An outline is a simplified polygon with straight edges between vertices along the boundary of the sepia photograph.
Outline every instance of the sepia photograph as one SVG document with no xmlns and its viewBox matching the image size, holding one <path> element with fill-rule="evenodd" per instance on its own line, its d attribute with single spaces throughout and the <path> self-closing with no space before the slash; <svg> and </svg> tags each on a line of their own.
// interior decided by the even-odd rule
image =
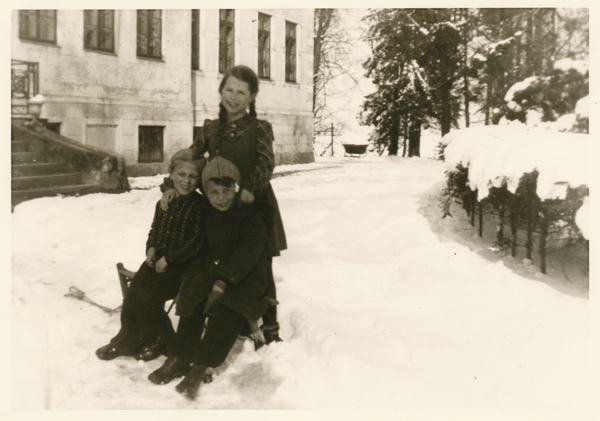
<svg viewBox="0 0 600 421">
<path fill-rule="evenodd" d="M 590 236 L 594 229 L 590 199 L 594 126 L 589 109 L 599 112 L 590 90 L 592 8 L 586 4 L 483 4 L 476 6 L 406 2 L 328 4 L 163 2 L 121 4 L 114 9 L 95 9 L 61 2 L 35 7 L 6 9 L 11 65 L 11 206 L 5 217 L 10 255 L 8 328 L 9 332 L 8 416 L 23 417 L 27 410 L 333 410 L 297 414 L 298 418 L 437 420 L 598 420 L 596 323 L 590 297 Z M 271 412 L 264 417 L 292 417 L 296 412 Z M 263 411 L 236 415 L 262 418 Z"/>
</svg>

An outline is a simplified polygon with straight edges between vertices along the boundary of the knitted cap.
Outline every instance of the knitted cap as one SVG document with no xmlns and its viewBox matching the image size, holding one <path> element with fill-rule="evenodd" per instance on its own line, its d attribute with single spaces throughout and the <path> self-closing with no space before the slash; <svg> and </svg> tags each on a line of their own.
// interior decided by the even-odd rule
<svg viewBox="0 0 600 421">
<path fill-rule="evenodd" d="M 205 192 L 206 190 L 206 185 L 209 180 L 213 178 L 232 178 L 238 186 L 241 184 L 241 175 L 237 167 L 230 161 L 224 158 L 217 156 L 208 162 L 202 173 L 202 185 Z"/>
</svg>

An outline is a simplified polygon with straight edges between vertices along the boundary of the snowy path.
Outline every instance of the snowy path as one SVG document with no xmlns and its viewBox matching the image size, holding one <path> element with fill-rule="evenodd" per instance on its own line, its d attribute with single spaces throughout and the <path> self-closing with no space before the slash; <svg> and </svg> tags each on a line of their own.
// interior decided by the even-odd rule
<svg viewBox="0 0 600 421">
<path fill-rule="evenodd" d="M 106 363 L 95 358 L 94 351 L 118 330 L 118 316 L 110 317 L 95 307 L 62 296 L 74 284 L 95 301 L 114 308 L 121 303 L 114 263 L 121 261 L 134 271 L 142 261 L 145 239 L 159 190 L 133 191 L 127 194 L 41 199 L 19 205 L 14 212 L 12 261 L 13 365 L 15 371 L 32 373 L 37 383 L 13 374 L 13 403 L 15 407 L 65 409 L 191 409 L 195 408 L 386 409 L 445 411 L 468 409 L 474 411 L 558 415 L 588 408 L 588 300 L 565 295 L 541 283 L 519 277 L 500 263 L 491 263 L 455 242 L 440 241 L 419 211 L 420 197 L 443 178 L 442 164 L 428 159 L 374 158 L 346 160 L 338 167 L 289 175 L 273 181 L 286 227 L 290 249 L 274 262 L 280 305 L 279 316 L 285 342 L 254 352 L 250 343 L 240 341 L 226 368 L 211 384 L 203 386 L 198 402 L 187 402 L 172 390 L 174 385 L 154 386 L 145 378 L 163 359 L 142 365 L 125 357 Z"/>
</svg>

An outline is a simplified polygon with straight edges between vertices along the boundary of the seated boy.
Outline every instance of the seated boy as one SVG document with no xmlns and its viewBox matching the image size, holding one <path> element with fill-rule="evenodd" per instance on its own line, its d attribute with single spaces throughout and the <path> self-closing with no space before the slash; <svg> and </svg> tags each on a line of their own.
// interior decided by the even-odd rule
<svg viewBox="0 0 600 421">
<path fill-rule="evenodd" d="M 181 275 L 191 261 L 198 258 L 202 250 L 203 228 L 201 222 L 201 208 L 202 196 L 196 191 L 204 164 L 204 159 L 196 150 L 185 149 L 177 152 L 172 158 L 169 169 L 170 177 L 178 194 L 166 212 L 161 209 L 159 201 L 156 206 L 154 217 L 146 245 L 146 259 L 134 277 L 124 299 L 121 316 L 121 327 L 119 332 L 109 343 L 95 351 L 99 359 L 111 360 L 119 356 L 134 356 L 139 360 L 148 361 L 160 356 L 174 331 L 170 320 L 164 309 L 165 302 L 173 298 L 177 295 L 181 281 Z"/>
<path fill-rule="evenodd" d="M 195 399 L 207 367 L 217 367 L 222 364 L 248 320 L 256 321 L 263 315 L 268 306 L 267 300 L 263 299 L 268 283 L 269 255 L 267 248 L 268 221 L 272 221 L 274 209 L 265 203 L 251 206 L 240 206 L 237 201 L 240 182 L 240 174 L 236 166 L 221 157 L 216 157 L 209 161 L 202 175 L 202 183 L 206 197 L 202 210 L 206 236 L 206 251 L 201 259 L 193 263 L 184 274 L 177 302 L 177 313 L 180 317 L 177 332 L 168 344 L 167 359 L 162 367 L 149 375 L 151 381 L 158 384 L 164 384 L 187 373 L 186 377 L 175 387 L 178 392 L 191 399 Z M 206 317 L 208 320 L 205 335 L 201 337 Z"/>
</svg>

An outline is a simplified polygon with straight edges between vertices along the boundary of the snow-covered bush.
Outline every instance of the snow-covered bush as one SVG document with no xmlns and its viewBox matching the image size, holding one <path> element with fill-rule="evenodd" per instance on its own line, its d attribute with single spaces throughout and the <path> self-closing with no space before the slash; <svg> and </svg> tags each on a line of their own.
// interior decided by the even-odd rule
<svg viewBox="0 0 600 421">
<path fill-rule="evenodd" d="M 446 135 L 443 140 L 447 145 L 444 152 L 447 182 L 443 207 L 443 216 L 451 216 L 450 207 L 453 202 L 459 202 L 470 217 L 473 225 L 477 205 L 480 213 L 494 213 L 497 223 L 497 247 L 510 248 L 514 256 L 518 246 L 524 245 L 527 250 L 527 258 L 531 258 L 535 236 L 542 259 L 542 272 L 544 272 L 545 249 L 550 246 L 555 247 L 571 242 L 588 241 L 587 205 L 589 196 L 587 163 L 588 149 L 588 135 L 565 133 L 513 125 L 509 126 L 489 126 L 456 130 Z M 510 227 L 510 233 L 506 235 L 505 226 Z M 525 244 L 519 243 L 524 238 Z"/>
<path fill-rule="evenodd" d="M 517 120 L 525 124 L 535 126 L 542 126 L 546 123 L 559 121 L 565 115 L 557 128 L 561 131 L 584 132 L 585 123 L 577 120 L 576 107 L 579 100 L 588 95 L 589 89 L 589 71 L 585 63 L 566 59 L 555 63 L 555 68 L 546 76 L 531 76 L 522 81 L 515 84 L 508 90 L 504 98 L 506 104 L 495 111 L 492 123 L 497 124 L 502 121 L 513 121 Z"/>
</svg>

